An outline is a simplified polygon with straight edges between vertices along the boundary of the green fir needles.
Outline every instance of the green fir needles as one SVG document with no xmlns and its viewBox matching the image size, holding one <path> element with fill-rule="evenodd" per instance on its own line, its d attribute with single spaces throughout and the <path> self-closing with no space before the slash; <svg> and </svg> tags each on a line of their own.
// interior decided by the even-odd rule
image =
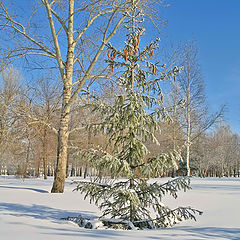
<svg viewBox="0 0 240 240">
<path fill-rule="evenodd" d="M 167 171 L 177 167 L 181 157 L 180 153 L 176 151 L 162 154 L 151 158 L 146 143 L 151 142 L 159 143 L 154 135 L 159 129 L 159 121 L 165 120 L 170 121 L 167 111 L 162 105 L 163 97 L 160 81 L 175 79 L 181 68 L 166 69 L 164 64 L 152 63 L 150 60 L 158 46 L 158 39 L 141 49 L 139 44 L 144 31 L 143 25 L 144 17 L 142 11 L 138 9 L 138 1 L 131 1 L 131 9 L 126 14 L 125 26 L 128 32 L 124 50 L 116 50 L 112 45 L 108 43 L 108 65 L 111 73 L 115 78 L 114 82 L 121 88 L 120 94 L 115 97 L 114 102 L 108 103 L 94 100 L 92 104 L 94 110 L 102 114 L 103 122 L 91 127 L 104 132 L 109 138 L 109 143 L 114 150 L 109 152 L 103 148 L 82 150 L 82 155 L 89 165 L 98 170 L 104 169 L 113 179 L 106 183 L 101 183 L 99 178 L 92 182 L 78 182 L 77 189 L 92 201 L 99 206 L 103 213 L 100 219 L 106 227 L 122 226 L 122 228 L 132 229 L 155 228 L 171 226 L 180 221 L 187 219 L 195 219 L 194 213 L 202 213 L 189 207 L 180 207 L 172 210 L 162 203 L 162 199 L 167 193 L 176 198 L 179 190 L 186 190 L 190 188 L 189 178 L 178 178 L 163 184 L 149 181 L 149 177 L 161 176 Z"/>
</svg>

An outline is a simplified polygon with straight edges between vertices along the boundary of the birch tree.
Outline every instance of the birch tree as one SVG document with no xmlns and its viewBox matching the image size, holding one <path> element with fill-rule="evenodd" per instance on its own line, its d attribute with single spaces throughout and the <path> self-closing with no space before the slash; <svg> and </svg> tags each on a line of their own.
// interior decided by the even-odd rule
<svg viewBox="0 0 240 240">
<path fill-rule="evenodd" d="M 184 74 L 186 78 L 185 81 L 185 85 L 182 81 L 182 85 L 186 98 L 186 130 L 187 128 L 186 137 L 186 159 L 187 175 L 189 176 L 191 175 L 190 160 L 190 155 L 191 137 L 193 130 L 194 119 L 197 124 L 201 118 L 206 114 L 203 104 L 205 100 L 202 77 L 201 79 L 199 66 L 197 62 L 197 50 L 194 46 L 190 46 L 186 53 L 186 57 L 185 68 Z"/>
<path fill-rule="evenodd" d="M 72 103 L 77 100 L 79 94 L 89 80 L 98 77 L 94 72 L 94 68 L 100 56 L 109 40 L 113 37 L 126 16 L 122 13 L 128 12 L 129 4 L 129 0 L 92 0 L 80 1 L 70 0 L 66 1 L 46 0 L 40 0 L 38 11 L 34 13 L 40 23 L 48 25 L 49 29 L 44 32 L 32 28 L 31 22 L 27 23 L 26 19 L 21 20 L 13 14 L 13 10 L 7 0 L 0 2 L 0 24 L 1 30 L 5 32 L 17 41 L 15 46 L 10 45 L 5 54 L 11 61 L 28 56 L 38 56 L 35 59 L 38 64 L 46 62 L 56 68 L 60 76 L 63 85 L 61 114 L 59 128 L 54 130 L 58 134 L 57 163 L 53 186 L 51 192 L 56 193 L 64 192 L 64 186 L 66 174 L 67 151 L 69 132 L 69 122 Z M 86 40 L 93 32 L 98 38 L 93 39 L 99 41 L 88 51 L 92 54 L 85 56 L 83 50 L 86 45 Z M 148 1 L 136 1 L 140 5 L 145 7 Z M 77 69 L 80 74 L 73 74 Z"/>
<path fill-rule="evenodd" d="M 214 125 L 223 115 L 226 106 L 221 106 L 219 110 L 215 113 L 210 115 L 207 108 L 204 86 L 204 81 L 202 77 L 200 65 L 198 59 L 198 49 L 194 41 L 186 44 L 183 48 L 183 60 L 182 64 L 184 67 L 184 69 L 179 76 L 179 80 L 180 86 L 182 90 L 182 97 L 185 101 L 185 109 L 182 120 L 182 126 L 185 131 L 186 159 L 186 163 L 187 175 L 191 177 L 191 167 L 190 160 L 191 146 L 196 139 L 203 133 L 208 129 Z"/>
<path fill-rule="evenodd" d="M 179 80 L 180 86 L 182 93 L 182 98 L 185 102 L 185 108 L 182 120 L 183 129 L 185 129 L 186 161 L 187 175 L 191 177 L 190 158 L 190 150 L 193 139 L 204 129 L 209 125 L 211 121 L 206 121 L 207 112 L 206 109 L 204 87 L 204 83 L 201 74 L 200 66 L 198 62 L 198 50 L 194 43 L 195 42 L 189 42 L 183 49 L 183 64 L 184 68 L 179 76 Z"/>
</svg>

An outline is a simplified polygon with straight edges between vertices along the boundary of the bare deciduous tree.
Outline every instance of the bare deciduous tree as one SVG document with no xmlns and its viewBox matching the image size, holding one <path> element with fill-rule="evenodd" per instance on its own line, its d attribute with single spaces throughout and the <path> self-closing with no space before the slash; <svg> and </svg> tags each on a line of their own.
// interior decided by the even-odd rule
<svg viewBox="0 0 240 240">
<path fill-rule="evenodd" d="M 66 174 L 67 150 L 69 131 L 68 127 L 71 107 L 73 103 L 77 98 L 79 92 L 83 87 L 88 79 L 93 78 L 92 73 L 94 66 L 107 43 L 114 35 L 124 19 L 124 15 L 119 13 L 126 10 L 128 1 L 119 2 L 119 1 L 78 1 L 68 0 L 68 12 L 59 8 L 61 2 L 53 0 L 41 0 L 43 9 L 45 9 L 51 34 L 47 30 L 44 36 L 33 36 L 33 31 L 29 31 L 24 23 L 17 20 L 11 15 L 11 11 L 1 1 L 0 6 L 1 10 L 0 15 L 1 15 L 0 24 L 2 28 L 17 36 L 19 41 L 18 46 L 9 53 L 9 57 L 13 60 L 20 57 L 28 55 L 35 55 L 47 57 L 56 61 L 63 85 L 62 98 L 62 103 L 60 123 L 58 133 L 58 139 L 57 162 L 55 177 L 52 192 L 63 192 Z M 94 31 L 91 28 L 99 18 L 105 24 L 105 28 L 101 30 L 102 35 L 97 47 L 90 60 L 86 62 L 81 52 L 77 53 L 75 51 L 79 42 L 83 42 L 87 32 Z M 81 73 L 78 79 L 74 78 L 74 69 L 78 63 Z M 40 13 L 39 16 L 46 20 L 44 13 Z M 74 27 L 74 17 L 76 21 L 76 27 Z"/>
<path fill-rule="evenodd" d="M 19 99 L 20 89 L 19 85 L 20 75 L 18 71 L 12 67 L 8 67 L 10 68 L 4 70 L 2 73 L 2 82 L 0 79 L 0 173 L 1 171 L 1 163 L 2 159 L 1 159 L 4 154 L 4 153 L 11 143 L 12 139 L 11 137 L 12 133 L 11 129 L 13 128 L 16 122 L 16 118 L 15 111 L 14 111 Z"/>
<path fill-rule="evenodd" d="M 47 179 L 47 169 L 48 161 L 50 150 L 50 144 L 54 145 L 51 139 L 54 135 L 56 138 L 56 132 L 51 130 L 48 126 L 58 126 L 53 122 L 59 120 L 57 115 L 59 110 L 59 105 L 60 93 L 59 86 L 48 78 L 41 78 L 37 83 L 35 89 L 34 88 L 35 94 L 35 99 L 34 103 L 31 116 L 25 116 L 29 119 L 27 124 L 31 127 L 34 128 L 40 140 L 42 148 L 42 159 L 43 165 L 44 179 Z"/>
</svg>

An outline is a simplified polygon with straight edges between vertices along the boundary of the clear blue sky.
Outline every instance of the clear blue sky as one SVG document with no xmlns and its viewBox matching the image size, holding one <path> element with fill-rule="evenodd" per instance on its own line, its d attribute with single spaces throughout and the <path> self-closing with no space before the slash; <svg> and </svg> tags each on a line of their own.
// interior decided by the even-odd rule
<svg viewBox="0 0 240 240">
<path fill-rule="evenodd" d="M 168 21 L 168 26 L 165 32 L 168 40 L 177 43 L 181 41 L 191 40 L 195 40 L 199 48 L 199 54 L 202 71 L 206 87 L 206 93 L 210 111 L 217 111 L 221 105 L 226 104 L 227 108 L 225 115 L 225 119 L 231 126 L 233 131 L 240 134 L 240 106 L 239 102 L 240 96 L 240 0 L 166 0 L 171 6 L 162 10 L 160 14 Z M 30 0 L 18 1 L 25 6 L 30 3 Z"/>
<path fill-rule="evenodd" d="M 188 40 L 196 40 L 199 49 L 201 66 L 206 88 L 206 93 L 209 107 L 212 111 L 216 111 L 221 104 L 227 104 L 227 110 L 225 115 L 225 119 L 231 126 L 233 131 L 240 134 L 240 106 L 239 102 L 240 96 L 240 0 L 168 0 L 171 6 L 163 10 L 163 16 L 168 22 L 168 26 L 166 30 L 167 38 L 172 41 L 176 42 Z"/>
</svg>

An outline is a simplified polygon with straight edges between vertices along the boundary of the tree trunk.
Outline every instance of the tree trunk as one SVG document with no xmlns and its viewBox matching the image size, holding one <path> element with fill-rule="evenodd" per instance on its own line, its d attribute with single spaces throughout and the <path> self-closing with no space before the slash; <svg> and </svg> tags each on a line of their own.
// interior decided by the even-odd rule
<svg viewBox="0 0 240 240">
<path fill-rule="evenodd" d="M 30 154 L 30 140 L 28 139 L 27 151 L 26 156 L 26 161 L 24 165 L 23 174 L 23 178 L 26 178 L 28 175 L 28 169 Z"/>
<path fill-rule="evenodd" d="M 40 165 L 41 161 L 40 157 L 37 161 L 37 165 L 35 175 L 33 175 L 37 178 L 41 177 L 40 176 Z"/>
<path fill-rule="evenodd" d="M 67 158 L 66 171 L 66 179 L 68 177 L 69 173 L 69 156 L 70 158 L 69 153 L 68 151 Z"/>
<path fill-rule="evenodd" d="M 187 139 L 186 156 L 186 160 L 187 176 L 191 176 L 190 161 L 190 154 L 191 136 L 191 110 L 190 106 L 191 98 L 190 100 L 191 96 L 190 80 L 190 72 L 188 75 L 188 81 L 187 98 Z"/>
<path fill-rule="evenodd" d="M 64 87 L 63 103 L 59 129 L 58 136 L 57 160 L 56 168 L 54 176 L 54 181 L 53 186 L 51 192 L 54 193 L 63 193 L 66 175 L 66 170 L 68 154 L 68 141 L 69 133 L 68 128 L 69 126 L 70 108 L 67 104 L 69 99 L 70 99 L 72 87 L 71 86 L 72 76 L 68 81 L 69 84 L 68 87 Z"/>
<path fill-rule="evenodd" d="M 63 193 L 66 175 L 67 154 L 68 136 L 68 135 L 69 113 L 64 112 L 61 116 L 60 129 L 59 127 L 58 141 L 57 158 L 56 171 L 55 169 L 54 181 L 53 186 L 51 192 L 54 193 Z"/>
<path fill-rule="evenodd" d="M 47 130 L 45 126 L 44 128 L 43 143 L 43 165 L 44 175 L 44 179 L 47 179 Z"/>
<path fill-rule="evenodd" d="M 190 145 L 191 144 L 187 143 L 186 156 L 186 162 L 187 172 L 187 176 L 191 176 L 190 161 Z"/>
<path fill-rule="evenodd" d="M 54 193 L 61 193 L 64 191 L 64 187 L 66 175 L 66 170 L 68 151 L 68 142 L 69 132 L 68 128 L 69 126 L 70 110 L 70 106 L 69 101 L 71 97 L 72 89 L 73 66 L 74 64 L 74 45 L 73 30 L 74 0 L 69 0 L 69 9 L 68 14 L 69 18 L 68 23 L 68 43 L 67 60 L 65 69 L 65 73 L 62 72 L 62 76 L 64 85 L 63 94 L 63 99 L 61 115 L 60 124 L 58 135 L 57 161 L 56 172 L 55 170 L 54 181 L 53 186 L 51 192 Z M 60 68 L 61 68 L 61 63 L 59 64 Z"/>
<path fill-rule="evenodd" d="M 135 218 L 135 211 L 134 206 L 132 200 L 130 200 L 130 221 L 133 222 L 134 222 Z M 133 189 L 134 189 L 134 179 L 130 179 L 130 187 L 128 188 Z"/>
<path fill-rule="evenodd" d="M 88 164 L 86 164 L 84 172 L 84 179 L 86 179 L 88 172 Z"/>
</svg>

